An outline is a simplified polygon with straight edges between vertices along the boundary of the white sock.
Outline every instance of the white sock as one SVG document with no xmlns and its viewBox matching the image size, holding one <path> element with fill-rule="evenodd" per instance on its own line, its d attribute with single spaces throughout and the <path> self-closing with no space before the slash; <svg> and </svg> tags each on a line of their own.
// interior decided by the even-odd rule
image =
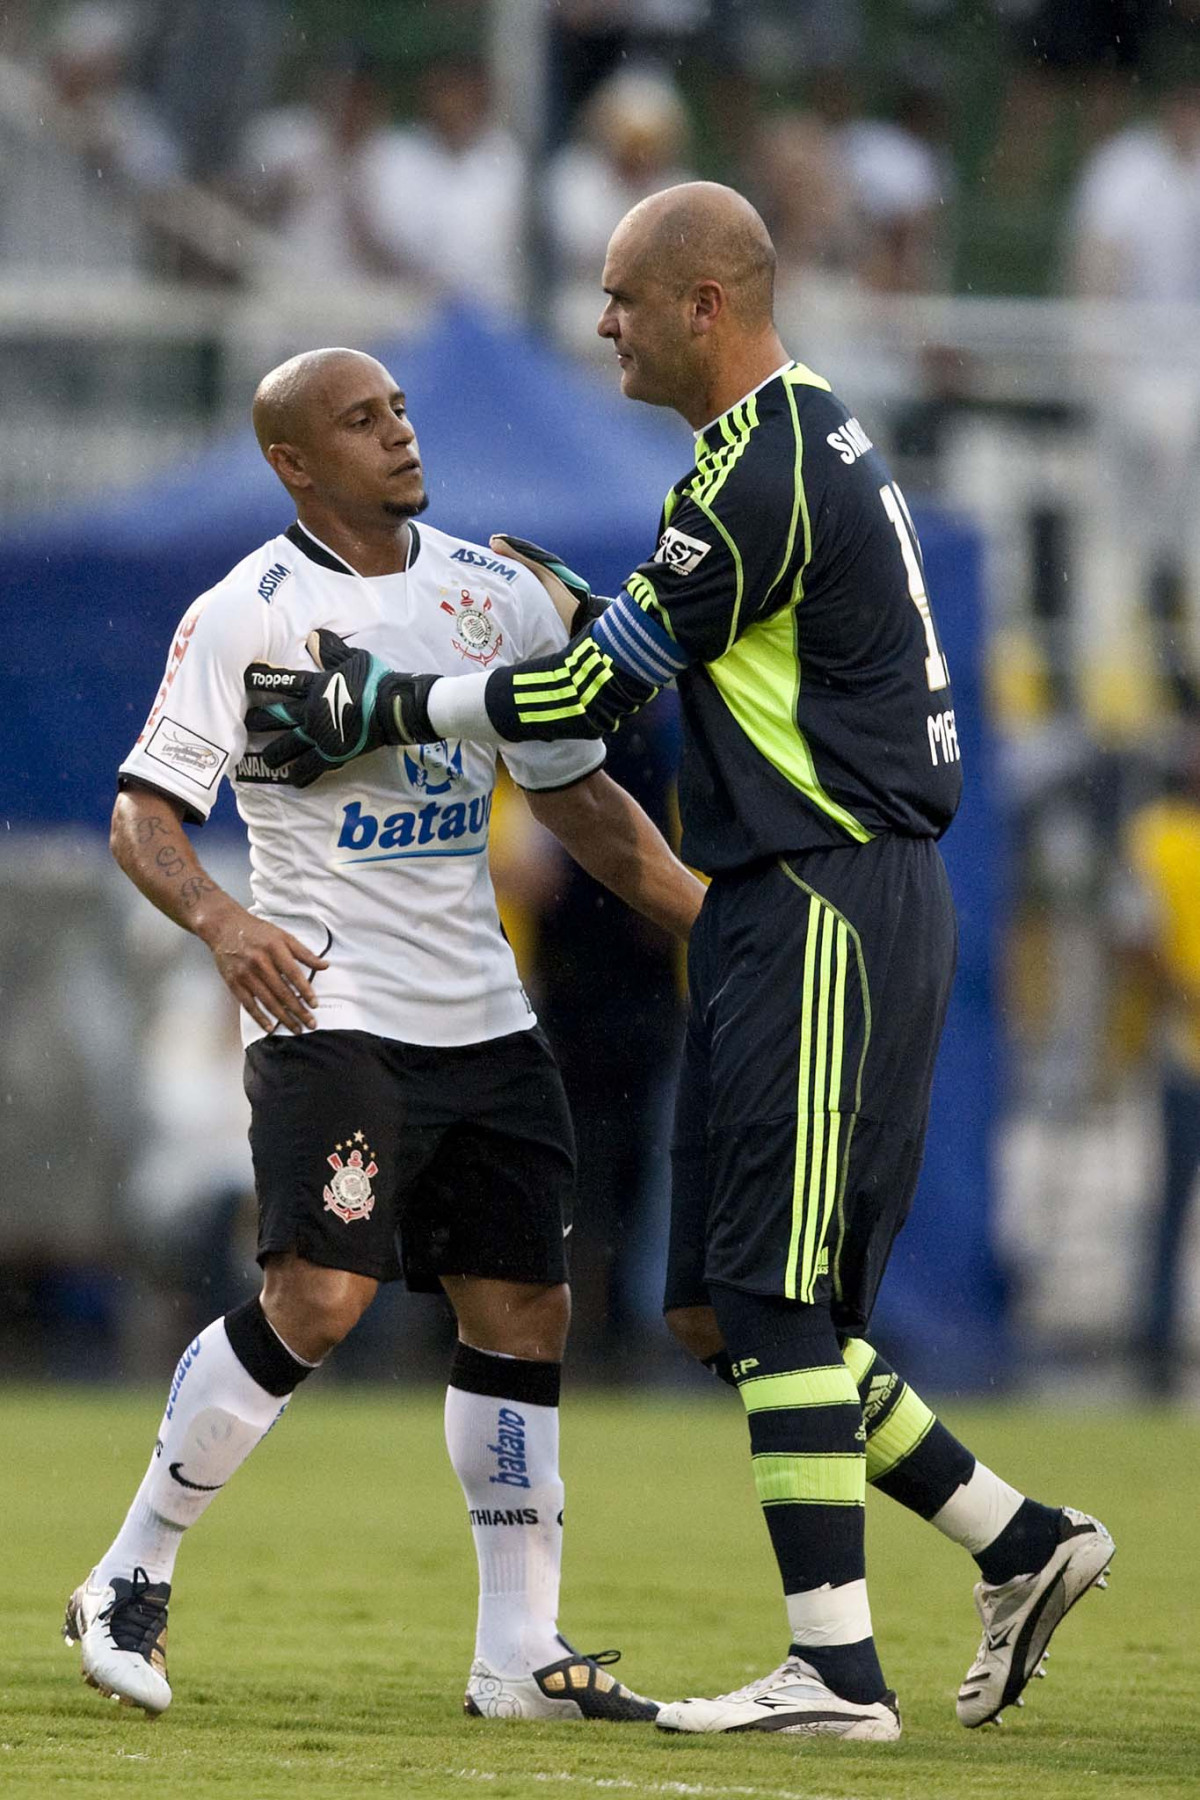
<svg viewBox="0 0 1200 1800">
<path fill-rule="evenodd" d="M 566 1654 L 557 1634 L 564 1492 L 558 1469 L 559 1408 L 482 1394 L 451 1385 L 446 1392 L 445 1423 L 447 1449 L 466 1498 L 479 1566 L 480 1587 L 475 1656 L 495 1675 L 526 1675 Z"/>
<path fill-rule="evenodd" d="M 949 1499 L 930 1521 L 939 1531 L 974 1555 L 991 1545 L 1013 1518 L 1023 1503 L 1024 1496 L 977 1460 L 971 1477 L 956 1489 Z"/>
<path fill-rule="evenodd" d="M 150 1464 L 117 1537 L 97 1566 L 102 1579 L 130 1578 L 135 1567 L 144 1568 L 151 1582 L 170 1582 L 182 1533 L 201 1516 L 218 1492 L 280 1416 L 290 1400 L 269 1393 L 252 1379 L 231 1347 L 222 1318 L 212 1322 L 186 1350 L 175 1371 Z"/>
</svg>

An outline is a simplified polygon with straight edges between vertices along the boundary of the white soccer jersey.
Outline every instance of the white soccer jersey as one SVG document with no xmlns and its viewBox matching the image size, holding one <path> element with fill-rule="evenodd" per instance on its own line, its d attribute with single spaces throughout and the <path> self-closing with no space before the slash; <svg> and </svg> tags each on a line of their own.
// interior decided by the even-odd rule
<svg viewBox="0 0 1200 1800">
<path fill-rule="evenodd" d="M 314 977 L 320 1029 L 355 1029 L 422 1045 L 462 1045 L 500 1036 L 536 1022 L 499 923 L 486 854 L 495 772 L 495 749 L 455 739 L 411 748 L 381 748 L 323 776 L 308 790 L 290 789 L 261 765 L 262 738 L 246 738 L 244 671 L 252 661 L 308 669 L 306 636 L 327 626 L 395 668 L 450 674 L 514 663 L 561 648 L 567 634 L 541 584 L 525 568 L 422 524 L 414 526 L 406 572 L 363 578 L 297 524 L 247 557 L 185 613 L 169 654 L 166 673 L 146 726 L 120 772 L 174 796 L 200 821 L 208 816 L 223 776 L 230 778 L 249 835 L 254 913 L 286 928 L 331 963 Z M 594 741 L 500 747 L 516 783 L 532 791 L 568 785 L 599 767 L 605 751 Z M 245 1042 L 263 1035 L 243 1012 Z"/>
</svg>

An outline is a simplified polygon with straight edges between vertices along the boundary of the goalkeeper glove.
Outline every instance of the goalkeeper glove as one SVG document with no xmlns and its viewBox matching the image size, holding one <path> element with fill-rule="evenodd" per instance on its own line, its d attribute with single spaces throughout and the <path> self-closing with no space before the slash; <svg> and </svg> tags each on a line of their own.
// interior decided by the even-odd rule
<svg viewBox="0 0 1200 1800">
<path fill-rule="evenodd" d="M 248 731 L 280 733 L 261 752 L 263 763 L 270 769 L 287 769 L 286 782 L 300 788 L 309 786 L 323 774 L 381 746 L 435 741 L 438 737 L 429 720 L 426 701 L 437 676 L 396 673 L 365 649 L 354 649 L 335 633 L 325 629 L 310 634 L 306 644 L 319 670 L 315 673 L 275 668 L 258 662 L 246 669 L 246 687 L 255 702 L 245 714 Z"/>
<path fill-rule="evenodd" d="M 494 534 L 490 540 L 491 546 L 530 568 L 542 582 L 572 638 L 601 615 L 610 604 L 609 600 L 593 594 L 587 581 L 564 564 L 558 556 L 525 539 L 507 534 Z"/>
</svg>

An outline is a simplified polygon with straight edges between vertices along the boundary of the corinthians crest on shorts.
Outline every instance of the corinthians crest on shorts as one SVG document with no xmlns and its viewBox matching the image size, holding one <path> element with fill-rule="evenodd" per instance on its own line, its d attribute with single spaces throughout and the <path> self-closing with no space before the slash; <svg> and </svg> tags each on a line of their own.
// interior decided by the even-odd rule
<svg viewBox="0 0 1200 1800">
<path fill-rule="evenodd" d="M 368 1218 L 374 1209 L 375 1199 L 371 1184 L 379 1169 L 361 1131 L 357 1131 L 346 1143 L 339 1143 L 326 1160 L 334 1172 L 331 1182 L 323 1189 L 325 1208 L 347 1223 Z M 342 1153 L 348 1152 L 344 1161 Z"/>
<path fill-rule="evenodd" d="M 480 601 L 466 589 L 460 589 L 457 606 L 445 599 L 440 602 L 442 610 L 450 614 L 454 621 L 453 647 L 464 657 L 486 666 L 495 658 L 503 644 L 503 633 L 492 613 L 493 603 L 491 597 L 485 595 Z"/>
</svg>

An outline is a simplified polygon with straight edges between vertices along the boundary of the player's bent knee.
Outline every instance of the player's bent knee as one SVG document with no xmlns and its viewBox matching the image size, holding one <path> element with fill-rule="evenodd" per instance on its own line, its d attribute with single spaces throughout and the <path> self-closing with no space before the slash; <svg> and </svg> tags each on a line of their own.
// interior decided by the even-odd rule
<svg viewBox="0 0 1200 1800">
<path fill-rule="evenodd" d="M 442 1277 L 443 1285 L 457 1315 L 461 1337 L 475 1348 L 527 1360 L 560 1361 L 564 1353 L 571 1312 L 570 1289 L 566 1283 L 549 1285 L 460 1277 Z"/>
<path fill-rule="evenodd" d="M 724 1348 L 724 1340 L 713 1309 L 708 1306 L 675 1307 L 666 1311 L 664 1316 L 667 1327 L 688 1352 L 698 1360 L 704 1361 Z"/>
<path fill-rule="evenodd" d="M 350 1333 L 370 1304 L 379 1284 L 372 1279 L 343 1270 L 323 1268 L 294 1255 L 269 1259 L 263 1276 L 262 1307 L 267 1319 L 289 1349 L 304 1360 L 318 1362 Z"/>
</svg>

